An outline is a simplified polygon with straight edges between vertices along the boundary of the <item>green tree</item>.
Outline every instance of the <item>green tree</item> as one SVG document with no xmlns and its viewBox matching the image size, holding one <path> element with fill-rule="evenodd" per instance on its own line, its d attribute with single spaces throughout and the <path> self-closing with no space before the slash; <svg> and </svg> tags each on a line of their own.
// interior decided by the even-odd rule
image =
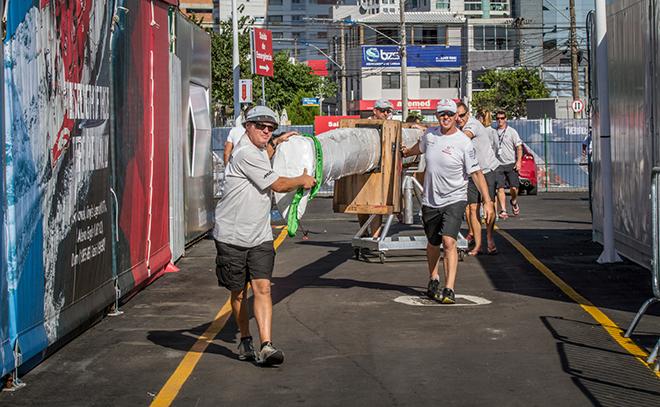
<svg viewBox="0 0 660 407">
<path fill-rule="evenodd" d="M 489 110 L 492 112 L 499 110 L 504 110 L 509 117 L 523 117 L 527 115 L 526 106 L 526 99 L 545 98 L 549 96 L 549 92 L 539 75 L 537 70 L 533 70 L 524 68 L 518 68 L 513 70 L 491 70 L 484 74 L 480 79 L 484 84 L 487 89 L 474 94 L 473 101 L 473 106 L 478 110 Z"/>
<path fill-rule="evenodd" d="M 311 108 L 297 108 L 296 103 L 301 106 L 301 97 L 328 97 L 337 93 L 337 86 L 327 78 L 314 75 L 310 67 L 290 60 L 288 53 L 280 52 L 274 56 L 274 78 L 265 77 L 266 99 L 267 105 L 277 110 L 285 108 L 292 123 L 297 124 L 312 124 L 314 115 L 309 113 Z M 233 112 L 232 39 L 232 27 L 231 20 L 220 21 L 220 33 L 211 33 L 212 39 L 212 87 L 211 96 L 213 104 L 223 106 L 225 113 Z M 255 103 L 259 103 L 262 97 L 261 84 L 261 77 L 251 74 L 249 31 L 254 19 L 243 15 L 239 20 L 239 49 L 241 78 L 253 79 L 253 98 Z"/>
</svg>

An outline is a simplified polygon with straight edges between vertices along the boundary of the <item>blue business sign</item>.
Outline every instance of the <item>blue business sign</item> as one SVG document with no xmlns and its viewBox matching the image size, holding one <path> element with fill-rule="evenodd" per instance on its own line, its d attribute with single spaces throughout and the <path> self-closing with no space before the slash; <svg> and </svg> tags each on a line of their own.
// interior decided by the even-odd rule
<svg viewBox="0 0 660 407">
<path fill-rule="evenodd" d="M 461 67 L 461 46 L 407 46 L 407 53 L 408 57 L 407 62 L 408 67 L 421 67 L 454 68 Z M 398 46 L 362 46 L 362 67 L 398 67 L 401 63 L 401 59 Z"/>
<path fill-rule="evenodd" d="M 320 103 L 319 98 L 315 98 L 309 97 L 307 98 L 302 98 L 302 106 L 319 106 Z"/>
</svg>

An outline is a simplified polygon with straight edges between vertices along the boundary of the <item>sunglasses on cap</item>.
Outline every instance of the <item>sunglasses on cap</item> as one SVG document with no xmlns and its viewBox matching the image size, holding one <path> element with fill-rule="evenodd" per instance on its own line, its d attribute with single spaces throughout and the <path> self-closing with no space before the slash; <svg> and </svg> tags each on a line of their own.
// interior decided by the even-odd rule
<svg viewBox="0 0 660 407">
<path fill-rule="evenodd" d="M 447 111 L 440 111 L 442 112 L 437 112 L 436 115 L 440 117 L 445 117 L 443 116 L 452 117 L 456 114 L 455 112 Z"/>
<path fill-rule="evenodd" d="M 261 122 L 254 122 L 254 125 L 258 130 L 263 131 L 267 129 L 268 131 L 272 133 L 273 132 L 277 129 L 277 126 L 276 125 L 260 123 Z"/>
</svg>

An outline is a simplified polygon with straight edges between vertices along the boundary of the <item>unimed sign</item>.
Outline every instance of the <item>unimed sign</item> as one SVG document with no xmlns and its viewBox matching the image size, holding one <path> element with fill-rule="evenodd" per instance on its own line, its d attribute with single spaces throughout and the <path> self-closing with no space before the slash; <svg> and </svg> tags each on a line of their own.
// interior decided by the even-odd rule
<svg viewBox="0 0 660 407">
<path fill-rule="evenodd" d="M 253 65 L 253 72 L 258 75 L 264 76 L 273 77 L 273 62 L 272 39 L 272 33 L 270 30 L 255 28 L 253 30 L 253 59 L 252 57 Z"/>
</svg>

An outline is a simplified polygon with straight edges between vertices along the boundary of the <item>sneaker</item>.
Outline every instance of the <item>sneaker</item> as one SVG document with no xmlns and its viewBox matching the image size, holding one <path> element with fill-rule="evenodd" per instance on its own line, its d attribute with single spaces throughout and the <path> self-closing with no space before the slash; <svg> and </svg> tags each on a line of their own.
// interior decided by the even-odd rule
<svg viewBox="0 0 660 407">
<path fill-rule="evenodd" d="M 238 349 L 239 354 L 238 359 L 241 360 L 254 360 L 256 357 L 256 355 L 252 340 L 252 337 L 245 337 L 247 338 L 242 338 L 239 344 Z"/>
<path fill-rule="evenodd" d="M 439 280 L 437 280 L 433 279 L 429 281 L 426 294 L 429 298 L 436 301 L 440 301 L 441 299 L 441 293 L 440 284 Z"/>
<path fill-rule="evenodd" d="M 453 289 L 449 288 L 443 288 L 442 291 L 442 297 L 441 302 L 444 304 L 455 304 L 455 294 Z"/>
<path fill-rule="evenodd" d="M 284 355 L 282 351 L 275 348 L 271 342 L 267 342 L 262 345 L 261 350 L 257 354 L 257 363 L 261 365 L 268 366 L 277 365 L 283 363 L 284 359 Z"/>
</svg>

